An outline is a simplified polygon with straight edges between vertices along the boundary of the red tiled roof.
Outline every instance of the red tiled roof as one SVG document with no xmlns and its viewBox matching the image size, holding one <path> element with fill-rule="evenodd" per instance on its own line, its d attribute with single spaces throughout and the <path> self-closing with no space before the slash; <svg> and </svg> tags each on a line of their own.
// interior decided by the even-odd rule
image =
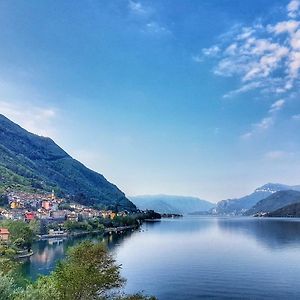
<svg viewBox="0 0 300 300">
<path fill-rule="evenodd" d="M 5 228 L 0 228 L 0 234 L 9 234 L 9 230 Z"/>
</svg>

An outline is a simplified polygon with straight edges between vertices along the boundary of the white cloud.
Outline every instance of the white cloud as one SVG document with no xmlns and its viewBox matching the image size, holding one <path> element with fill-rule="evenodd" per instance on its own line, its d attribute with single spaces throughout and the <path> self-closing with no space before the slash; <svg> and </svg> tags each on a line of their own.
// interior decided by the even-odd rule
<svg viewBox="0 0 300 300">
<path fill-rule="evenodd" d="M 281 94 L 289 92 L 297 83 L 299 79 L 300 61 L 300 21 L 293 19 L 290 15 L 288 20 L 280 20 L 272 24 L 264 25 L 261 23 L 255 23 L 251 26 L 236 26 L 227 33 L 222 35 L 216 45 L 202 49 L 203 57 L 194 57 L 194 61 L 201 61 L 205 58 L 210 58 L 215 60 L 216 64 L 213 70 L 215 75 L 227 77 L 237 77 L 240 81 L 240 87 L 225 94 L 224 97 L 234 96 L 238 94 L 247 92 L 255 88 L 265 93 L 267 92 Z M 291 1 L 288 7 L 288 12 L 293 14 L 298 13 L 300 6 L 300 1 Z"/>
<path fill-rule="evenodd" d="M 274 116 L 267 116 L 269 117 L 264 117 L 260 122 L 252 124 L 252 129 L 244 134 L 241 135 L 241 138 L 245 140 L 249 139 L 260 133 L 261 133 L 267 130 L 272 126 L 273 126 L 275 120 Z"/>
<path fill-rule="evenodd" d="M 292 52 L 290 55 L 290 61 L 289 66 L 290 68 L 289 73 L 291 78 L 297 78 L 299 73 L 300 65 L 300 51 L 296 51 L 298 52 Z"/>
<path fill-rule="evenodd" d="M 242 32 L 238 34 L 236 39 L 239 40 L 244 40 L 250 37 L 255 31 L 253 28 L 249 27 L 243 27 L 241 31 Z"/>
<path fill-rule="evenodd" d="M 149 33 L 161 35 L 166 34 L 170 34 L 171 32 L 165 27 L 156 22 L 150 22 L 148 23 L 147 23 L 144 31 L 145 31 Z"/>
<path fill-rule="evenodd" d="M 300 49 L 300 31 L 299 29 L 292 34 L 290 44 L 293 49 Z"/>
<path fill-rule="evenodd" d="M 276 101 L 270 106 L 269 112 L 268 110 L 268 115 L 263 118 L 257 123 L 252 124 L 251 127 L 252 127 L 250 131 L 242 135 L 241 136 L 242 139 L 249 139 L 253 137 L 257 134 L 261 133 L 267 130 L 273 126 L 276 120 L 276 116 L 277 112 L 281 110 L 285 103 L 285 99 L 281 99 Z"/>
<path fill-rule="evenodd" d="M 52 108 L 39 107 L 32 104 L 23 102 L 16 103 L 1 101 L 0 99 L 0 113 L 4 115 L 29 131 L 36 134 L 49 137 L 55 137 L 56 133 L 54 128 L 53 123 L 57 115 L 57 111 Z"/>
<path fill-rule="evenodd" d="M 231 57 L 225 57 L 219 61 L 213 72 L 217 75 L 226 77 L 230 77 L 234 75 L 238 75 L 244 74 L 247 67 L 247 62 L 248 58 L 245 56 L 235 56 Z"/>
<path fill-rule="evenodd" d="M 193 61 L 200 63 L 204 61 L 206 57 L 216 57 L 219 53 L 221 49 L 216 45 L 214 45 L 208 48 L 203 48 L 200 55 L 196 55 L 192 56 Z"/>
<path fill-rule="evenodd" d="M 284 33 L 288 33 L 292 34 L 298 28 L 299 24 L 299 22 L 294 20 L 290 20 L 286 21 L 279 22 L 275 25 L 273 26 L 269 25 L 268 28 L 268 29 L 270 32 L 274 32 L 276 35 Z"/>
<path fill-rule="evenodd" d="M 295 18 L 297 16 L 299 8 L 300 8 L 300 1 L 298 0 L 293 0 L 288 4 L 287 8 L 288 16 L 292 18 Z"/>
<path fill-rule="evenodd" d="M 227 93 L 222 97 L 224 98 L 230 98 L 239 94 L 247 92 L 255 89 L 261 86 L 261 82 L 251 82 L 242 86 L 242 87 L 235 90 L 233 90 Z"/>
<path fill-rule="evenodd" d="M 281 110 L 285 103 L 285 100 L 283 99 L 279 99 L 281 100 L 278 100 L 272 104 L 270 109 L 269 112 L 271 113 Z"/>
<path fill-rule="evenodd" d="M 128 6 L 131 12 L 138 15 L 144 15 L 149 13 L 150 11 L 150 9 L 144 6 L 143 6 L 141 2 L 133 1 L 130 0 L 128 4 Z"/>
<path fill-rule="evenodd" d="M 234 43 L 230 45 L 226 48 L 225 53 L 229 55 L 235 55 L 237 50 L 238 50 L 238 46 L 237 43 Z"/>
<path fill-rule="evenodd" d="M 259 123 L 255 124 L 255 127 L 259 128 L 257 129 L 265 130 L 269 129 L 273 124 L 274 122 L 274 118 L 272 117 L 266 117 L 262 119 Z"/>
<path fill-rule="evenodd" d="M 213 46 L 209 48 L 206 48 L 202 49 L 202 53 L 206 56 L 213 56 L 217 55 L 220 51 L 220 48 L 216 45 Z"/>
<path fill-rule="evenodd" d="M 143 2 L 137 1 L 129 0 L 128 5 L 129 11 L 138 18 L 138 21 L 140 26 L 139 28 L 141 32 L 148 33 L 155 35 L 163 35 L 170 34 L 171 32 L 168 28 L 160 23 L 161 22 L 156 21 L 158 13 L 157 11 L 156 11 L 151 7 L 147 5 L 147 6 L 141 3 Z"/>
</svg>

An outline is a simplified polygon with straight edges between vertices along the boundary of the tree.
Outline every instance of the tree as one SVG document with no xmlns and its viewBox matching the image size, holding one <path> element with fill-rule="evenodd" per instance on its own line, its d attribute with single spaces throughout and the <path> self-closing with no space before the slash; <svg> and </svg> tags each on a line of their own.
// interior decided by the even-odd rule
<svg viewBox="0 0 300 300">
<path fill-rule="evenodd" d="M 59 263 L 55 271 L 52 275 L 55 279 L 59 293 L 63 299 L 85 300 L 94 299 L 100 296 L 104 298 L 109 291 L 115 288 L 120 288 L 124 282 L 120 275 L 120 266 L 116 265 L 114 260 L 108 252 L 103 244 L 94 244 L 91 242 L 87 241 L 72 249 L 70 251 L 65 261 Z"/>
<path fill-rule="evenodd" d="M 122 287 L 125 281 L 120 275 L 120 267 L 108 252 L 103 244 L 96 244 L 89 241 L 80 244 L 70 249 L 66 259 L 58 264 L 56 268 L 50 275 L 40 277 L 33 283 L 27 282 L 26 288 L 22 287 L 24 284 L 18 282 L 17 278 L 11 276 L 12 272 L 4 273 L 0 273 L 0 299 L 15 300 L 96 300 L 113 300 L 156 300 L 152 297 L 148 297 L 138 294 L 130 296 L 116 294 L 117 290 Z"/>
<path fill-rule="evenodd" d="M 61 300 L 64 298 L 61 298 L 57 291 L 56 282 L 55 282 L 53 277 L 51 276 L 43 276 L 39 278 L 38 278 L 36 282 L 32 284 L 28 285 L 26 289 L 19 292 L 16 296 L 14 300 L 42 300 L 40 299 L 47 300 Z"/>
<path fill-rule="evenodd" d="M 18 239 L 14 240 L 13 244 L 18 248 L 24 248 L 24 247 L 26 243 L 24 239 L 22 238 L 16 238 Z"/>
<path fill-rule="evenodd" d="M 48 233 L 48 230 L 46 221 L 42 220 L 40 222 L 40 230 L 39 234 L 44 235 Z"/>
<path fill-rule="evenodd" d="M 31 220 L 29 223 L 29 227 L 32 231 L 34 235 L 38 235 L 40 233 L 41 227 L 41 221 L 37 220 Z"/>
<path fill-rule="evenodd" d="M 22 221 L 17 221 L 7 220 L 2 222 L 1 226 L 8 228 L 10 232 L 10 239 L 13 243 L 16 240 L 20 239 L 20 238 L 24 240 L 24 242 L 23 246 L 27 248 L 30 248 L 34 238 L 34 233 L 33 231 L 28 224 Z"/>
<path fill-rule="evenodd" d="M 13 278 L 0 272 L 0 299 L 12 300 L 15 298 L 13 298 L 16 292 L 16 289 Z"/>
<path fill-rule="evenodd" d="M 8 200 L 8 196 L 5 194 L 1 194 L 0 197 L 0 207 L 3 207 L 8 206 L 9 202 Z"/>
</svg>

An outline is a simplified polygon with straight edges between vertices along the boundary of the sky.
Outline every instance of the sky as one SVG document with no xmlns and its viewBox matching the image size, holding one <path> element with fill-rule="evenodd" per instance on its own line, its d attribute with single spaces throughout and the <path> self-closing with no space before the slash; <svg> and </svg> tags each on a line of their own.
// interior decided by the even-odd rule
<svg viewBox="0 0 300 300">
<path fill-rule="evenodd" d="M 251 193 L 255 188 L 269 182 L 300 184 L 300 103 L 299 99 L 300 59 L 300 0 L 242 0 L 152 0 L 86 0 L 82 1 L 60 0 L 39 1 L 1 0 L 0 8 L 0 112 L 30 131 L 53 139 L 72 156 L 103 175 L 128 195 L 151 194 L 171 194 L 196 196 L 212 201 L 232 198 Z"/>
</svg>

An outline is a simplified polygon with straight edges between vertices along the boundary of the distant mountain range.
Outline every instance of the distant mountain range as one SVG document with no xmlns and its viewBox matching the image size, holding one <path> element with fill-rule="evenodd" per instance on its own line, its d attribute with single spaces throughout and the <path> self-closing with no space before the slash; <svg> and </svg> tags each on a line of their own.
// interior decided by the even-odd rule
<svg viewBox="0 0 300 300">
<path fill-rule="evenodd" d="M 284 190 L 275 193 L 264 199 L 260 201 L 245 213 L 247 215 L 251 215 L 267 213 L 276 211 L 282 208 L 292 204 L 299 203 L 300 201 L 300 193 L 299 191 L 291 190 Z"/>
<path fill-rule="evenodd" d="M 161 213 L 174 213 L 181 214 L 204 215 L 252 215 L 269 213 L 294 203 L 300 202 L 300 186 L 292 186 L 274 183 L 268 183 L 254 190 L 254 192 L 249 195 L 235 199 L 222 200 L 216 204 L 194 197 L 163 195 L 150 195 L 130 197 L 130 200 L 141 210 L 151 209 Z"/>
<path fill-rule="evenodd" d="M 240 198 L 234 199 L 223 200 L 217 203 L 216 207 L 211 210 L 212 214 L 221 215 L 241 215 L 250 209 L 260 201 L 270 196 L 277 192 L 287 190 L 296 190 L 300 191 L 300 186 L 291 186 L 280 184 L 269 183 L 258 188 L 251 194 Z"/>
<path fill-rule="evenodd" d="M 205 200 L 200 199 L 196 197 L 179 196 L 165 195 L 147 195 L 143 196 L 138 196 L 130 197 L 130 199 L 138 208 L 142 210 L 151 209 L 156 211 L 160 213 L 167 213 L 186 214 L 201 211 L 207 211 L 213 208 L 215 204 Z"/>
<path fill-rule="evenodd" d="M 58 194 L 70 196 L 73 200 L 83 204 L 96 206 L 100 208 L 111 208 L 124 210 L 135 211 L 136 209 L 135 205 L 126 198 L 123 192 L 119 190 L 116 186 L 107 181 L 104 176 L 89 169 L 69 155 L 49 138 L 38 136 L 27 131 L 11 121 L 4 116 L 0 114 L 0 194 L 6 193 L 12 190 L 20 190 L 32 192 L 37 191 L 51 191 L 53 188 Z"/>
</svg>

